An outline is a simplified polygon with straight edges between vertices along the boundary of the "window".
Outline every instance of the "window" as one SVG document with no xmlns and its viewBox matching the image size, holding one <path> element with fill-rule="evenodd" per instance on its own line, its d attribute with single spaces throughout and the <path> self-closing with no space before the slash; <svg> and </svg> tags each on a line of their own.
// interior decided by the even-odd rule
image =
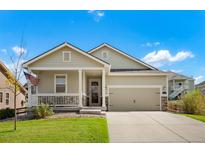
<svg viewBox="0 0 205 154">
<path fill-rule="evenodd" d="M 37 86 L 32 85 L 31 88 L 31 94 L 36 94 L 36 90 Z"/>
<path fill-rule="evenodd" d="M 58 93 L 66 93 L 67 89 L 66 91 L 66 84 L 67 76 L 65 75 L 56 75 L 55 78 L 55 92 Z"/>
<path fill-rule="evenodd" d="M 108 52 L 107 51 L 103 51 L 102 54 L 102 58 L 104 59 L 108 59 Z"/>
<path fill-rule="evenodd" d="M 0 103 L 4 102 L 3 101 L 3 92 L 0 92 Z"/>
<path fill-rule="evenodd" d="M 63 52 L 63 61 L 66 62 L 70 62 L 71 60 L 71 52 L 70 51 L 67 51 Z"/>
<path fill-rule="evenodd" d="M 24 101 L 22 99 L 21 104 L 22 108 L 24 105 Z"/>
<path fill-rule="evenodd" d="M 6 93 L 6 105 L 9 105 L 9 93 Z"/>
</svg>

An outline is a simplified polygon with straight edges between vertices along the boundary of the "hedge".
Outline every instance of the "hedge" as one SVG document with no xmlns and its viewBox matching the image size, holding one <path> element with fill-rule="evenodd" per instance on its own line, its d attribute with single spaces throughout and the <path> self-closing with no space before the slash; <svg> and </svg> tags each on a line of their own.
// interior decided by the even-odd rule
<svg viewBox="0 0 205 154">
<path fill-rule="evenodd" d="M 7 108 L 5 109 L 0 109 L 0 120 L 3 119 L 10 118 L 14 117 L 15 113 L 15 111 L 16 110 Z"/>
</svg>

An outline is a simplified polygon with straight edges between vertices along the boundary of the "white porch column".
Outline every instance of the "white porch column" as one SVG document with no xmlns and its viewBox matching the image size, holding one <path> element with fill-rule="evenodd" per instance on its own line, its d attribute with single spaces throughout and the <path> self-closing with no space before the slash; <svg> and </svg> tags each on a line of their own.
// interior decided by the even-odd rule
<svg viewBox="0 0 205 154">
<path fill-rule="evenodd" d="M 175 90 L 175 80 L 173 78 L 173 90 Z"/>
<path fill-rule="evenodd" d="M 79 74 L 79 107 L 82 107 L 82 70 L 80 70 L 82 69 L 78 70 Z"/>
<path fill-rule="evenodd" d="M 31 84 L 29 80 L 27 80 L 27 85 L 28 83 L 27 87 L 28 85 L 28 107 L 32 107 L 32 103 L 31 94 Z M 28 68 L 28 73 L 31 74 L 31 70 L 29 69 Z"/>
<path fill-rule="evenodd" d="M 103 68 L 102 73 L 102 107 L 106 108 L 104 107 L 106 107 L 105 96 L 105 71 Z"/>
</svg>

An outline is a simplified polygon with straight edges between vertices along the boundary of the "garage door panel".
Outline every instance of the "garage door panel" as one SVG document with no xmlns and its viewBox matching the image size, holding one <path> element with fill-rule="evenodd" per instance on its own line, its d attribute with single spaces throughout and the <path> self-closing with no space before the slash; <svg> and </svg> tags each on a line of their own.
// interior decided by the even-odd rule
<svg viewBox="0 0 205 154">
<path fill-rule="evenodd" d="M 109 110 L 116 111 L 145 111 L 152 110 L 152 111 L 156 110 L 160 110 L 160 89 L 158 88 L 111 88 L 110 91 Z"/>
</svg>

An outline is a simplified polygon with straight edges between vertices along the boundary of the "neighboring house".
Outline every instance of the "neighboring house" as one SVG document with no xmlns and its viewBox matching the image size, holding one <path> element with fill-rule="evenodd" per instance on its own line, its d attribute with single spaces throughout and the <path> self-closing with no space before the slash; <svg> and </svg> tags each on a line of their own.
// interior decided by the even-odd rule
<svg viewBox="0 0 205 154">
<path fill-rule="evenodd" d="M 200 89 L 200 90 L 205 97 L 205 81 L 204 81 L 200 83 L 195 86 L 196 88 Z"/>
<path fill-rule="evenodd" d="M 168 80 L 169 86 L 168 85 L 169 89 L 168 92 L 169 98 L 170 100 L 177 99 L 178 97 L 183 95 L 190 91 L 192 91 L 194 88 L 194 79 L 191 77 L 184 76 L 184 75 L 172 72 L 171 71 L 168 78 L 169 82 Z"/>
<path fill-rule="evenodd" d="M 11 73 L 9 69 L 0 61 L 0 109 L 10 108 L 14 108 L 14 94 L 9 85 L 8 80 L 8 72 Z M 20 91 L 18 95 L 17 96 L 17 108 L 25 107 L 25 97 L 26 89 L 19 83 L 18 83 L 20 86 Z"/>
<path fill-rule="evenodd" d="M 120 111 L 145 110 L 165 110 L 166 108 L 168 88 L 168 82 L 167 73 L 159 70 L 150 65 L 143 62 L 105 43 L 87 52 L 84 51 L 66 42 L 65 42 L 38 56 L 28 61 L 23 64 L 24 68 L 28 70 L 28 72 L 37 76 L 39 80 L 38 86 L 35 86 L 28 82 L 28 102 L 30 107 L 38 105 L 41 103 L 48 103 L 54 107 L 54 109 L 68 109 L 72 110 L 77 109 L 77 110 L 89 108 L 99 108 L 103 110 Z"/>
</svg>

